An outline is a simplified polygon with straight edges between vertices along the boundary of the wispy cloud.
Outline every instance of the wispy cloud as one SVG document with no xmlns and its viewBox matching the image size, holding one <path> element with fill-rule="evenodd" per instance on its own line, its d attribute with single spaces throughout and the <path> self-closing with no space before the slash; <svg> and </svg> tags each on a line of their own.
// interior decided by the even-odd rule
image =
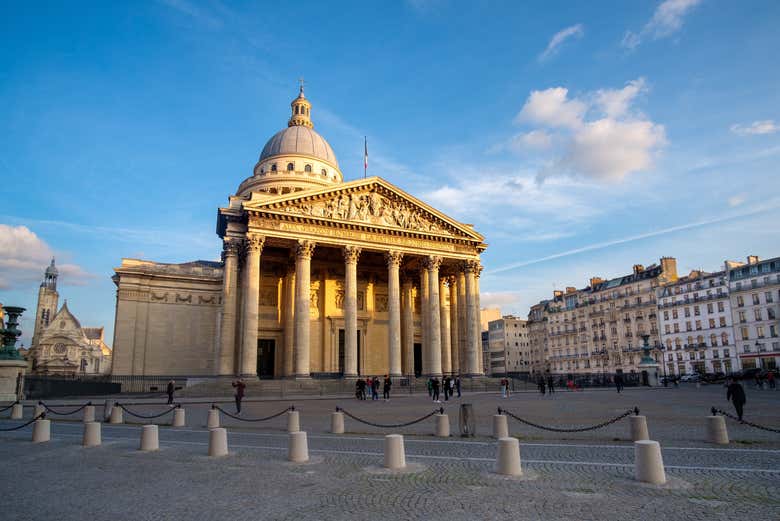
<svg viewBox="0 0 780 521">
<path fill-rule="evenodd" d="M 671 227 L 609 241 L 601 242 L 534 259 L 508 264 L 485 272 L 486 275 L 495 274 L 508 271 L 527 266 L 591 251 L 598 250 L 618 245 L 664 235 L 686 230 L 708 226 L 753 216 L 780 208 L 780 199 L 774 199 L 750 211 L 732 214 L 727 216 L 699 221 Z"/>
<path fill-rule="evenodd" d="M 622 46 L 629 49 L 634 49 L 648 36 L 654 39 L 666 38 L 679 31 L 682 27 L 685 18 L 691 10 L 701 2 L 701 0 L 664 0 L 656 9 L 652 17 L 638 34 L 629 30 L 625 34 L 621 43 Z"/>
<path fill-rule="evenodd" d="M 581 23 L 567 27 L 559 31 L 553 36 L 545 49 L 538 57 L 538 61 L 545 61 L 555 55 L 566 40 L 574 38 L 581 38 L 584 34 L 584 27 Z"/>
<path fill-rule="evenodd" d="M 731 132 L 742 136 L 772 134 L 780 131 L 780 125 L 776 124 L 774 120 L 757 120 L 748 125 L 740 124 L 735 124 L 730 127 Z"/>
<path fill-rule="evenodd" d="M 201 4 L 197 4 L 187 0 L 158 0 L 163 4 L 183 15 L 198 21 L 211 28 L 217 29 L 223 27 L 224 23 L 223 19 L 215 12 L 208 9 Z M 218 4 L 213 4 L 218 7 Z"/>
</svg>

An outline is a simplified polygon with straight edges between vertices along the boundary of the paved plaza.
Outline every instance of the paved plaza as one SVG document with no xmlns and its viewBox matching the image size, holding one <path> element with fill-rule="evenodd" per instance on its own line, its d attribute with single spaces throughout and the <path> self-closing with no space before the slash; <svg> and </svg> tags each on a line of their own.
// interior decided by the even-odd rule
<svg viewBox="0 0 780 521">
<path fill-rule="evenodd" d="M 103 446 L 82 449 L 80 414 L 69 420 L 53 418 L 51 443 L 31 444 L 29 428 L 0 434 L 0 491 L 7 500 L 3 510 L 7 519 L 313 519 L 628 519 L 776 519 L 780 517 L 780 434 L 727 422 L 732 443 L 726 448 L 705 443 L 704 419 L 712 405 L 730 411 L 723 388 L 685 386 L 675 389 L 610 391 L 558 392 L 552 398 L 523 392 L 504 400 L 494 393 L 473 394 L 441 404 L 449 415 L 453 434 L 450 439 L 433 438 L 433 419 L 400 429 L 379 429 L 346 418 L 346 435 L 329 434 L 330 414 L 337 404 L 356 416 L 378 423 L 400 423 L 423 416 L 437 407 L 423 395 L 399 395 L 387 402 L 361 402 L 347 398 L 276 400 L 250 396 L 241 417 L 248 419 L 271 415 L 294 403 L 301 415 L 301 429 L 308 432 L 311 461 L 302 465 L 286 461 L 288 439 L 285 416 L 264 422 L 243 422 L 222 416 L 222 424 L 227 428 L 231 454 L 223 458 L 207 458 L 208 433 L 205 426 L 209 403 L 185 403 L 188 427 L 177 429 L 163 426 L 171 415 L 156 420 L 160 425 L 160 452 L 139 452 L 140 426 L 135 424 L 103 425 Z M 498 405 L 539 424 L 562 427 L 594 425 L 637 406 L 647 418 L 651 439 L 661 442 L 668 483 L 659 487 L 634 481 L 633 450 L 626 419 L 598 430 L 579 433 L 558 433 L 534 429 L 509 419 L 510 433 L 520 439 L 524 477 L 511 479 L 493 474 L 497 443 L 491 439 L 491 419 Z M 780 392 L 749 390 L 745 419 L 776 428 L 780 426 Z M 382 469 L 383 433 L 405 433 L 408 471 L 392 472 Z M 475 439 L 458 437 L 458 407 L 461 402 L 473 404 L 478 430 Z M 147 415 L 163 411 L 159 398 L 122 397 L 131 411 Z M 2 419 L 0 429 L 21 423 Z M 51 403 L 83 403 L 81 399 Z M 135 420 L 125 412 L 126 423 Z M 232 413 L 232 404 L 221 405 Z"/>
</svg>

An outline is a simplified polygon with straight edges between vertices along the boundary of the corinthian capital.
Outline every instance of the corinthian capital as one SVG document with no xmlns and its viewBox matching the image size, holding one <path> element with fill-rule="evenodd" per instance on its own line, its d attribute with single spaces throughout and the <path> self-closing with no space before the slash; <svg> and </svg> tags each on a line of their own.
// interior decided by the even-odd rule
<svg viewBox="0 0 780 521">
<path fill-rule="evenodd" d="M 309 259 L 312 257 L 316 244 L 312 241 L 302 240 L 298 240 L 296 247 L 296 256 L 299 258 L 304 258 Z"/>
<path fill-rule="evenodd" d="M 479 270 L 481 271 L 480 265 L 478 260 L 466 260 L 461 265 L 461 269 L 466 273 L 475 273 Z"/>
<path fill-rule="evenodd" d="M 430 271 L 434 270 L 438 270 L 442 262 L 442 258 L 438 256 L 427 256 L 424 261 L 424 268 Z"/>
<path fill-rule="evenodd" d="M 385 258 L 388 268 L 395 266 L 395 267 L 399 266 L 403 256 L 402 252 L 393 251 L 385 252 Z"/>
<path fill-rule="evenodd" d="M 223 242 L 223 257 L 230 256 L 235 256 L 239 254 L 240 248 L 240 240 L 233 238 L 225 238 Z"/>
<path fill-rule="evenodd" d="M 256 234 L 247 234 L 245 246 L 247 253 L 258 253 L 262 252 L 265 240 L 264 236 Z"/>
<path fill-rule="evenodd" d="M 353 246 L 345 246 L 342 251 L 345 263 L 348 264 L 357 264 L 359 256 L 361 252 L 360 248 Z"/>
</svg>

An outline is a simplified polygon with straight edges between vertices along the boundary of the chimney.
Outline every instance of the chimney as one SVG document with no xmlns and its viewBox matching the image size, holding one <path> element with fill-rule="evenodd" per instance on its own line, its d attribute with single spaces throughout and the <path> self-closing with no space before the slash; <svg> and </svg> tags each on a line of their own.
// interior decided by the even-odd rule
<svg viewBox="0 0 780 521">
<path fill-rule="evenodd" d="M 678 279 L 677 270 L 676 259 L 673 257 L 663 257 L 660 259 L 662 270 L 661 277 L 665 279 L 666 282 L 673 282 Z"/>
<path fill-rule="evenodd" d="M 562 297 L 563 293 L 561 290 L 554 290 L 553 295 L 555 300 L 556 299 Z"/>
<path fill-rule="evenodd" d="M 575 293 L 576 292 L 576 288 L 574 287 L 566 287 L 565 292 L 567 294 Z"/>
<path fill-rule="evenodd" d="M 747 263 L 750 265 L 757 264 L 760 260 L 760 258 L 758 256 L 754 255 L 750 255 L 748 256 L 747 257 Z"/>
<path fill-rule="evenodd" d="M 633 270 L 634 274 L 637 274 L 643 271 L 644 271 L 644 266 L 640 264 L 636 264 L 633 266 Z"/>
<path fill-rule="evenodd" d="M 603 282 L 604 282 L 602 278 L 595 276 L 590 278 L 590 285 L 592 289 L 595 285 L 602 283 Z"/>
</svg>

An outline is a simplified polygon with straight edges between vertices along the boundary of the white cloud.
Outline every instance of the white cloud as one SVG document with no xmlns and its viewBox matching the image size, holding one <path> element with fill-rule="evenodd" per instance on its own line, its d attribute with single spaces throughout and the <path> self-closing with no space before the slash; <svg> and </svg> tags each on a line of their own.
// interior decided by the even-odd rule
<svg viewBox="0 0 780 521">
<path fill-rule="evenodd" d="M 568 89 L 561 87 L 556 87 L 540 91 L 533 91 L 515 119 L 516 123 L 529 122 L 555 128 L 559 127 L 574 128 L 581 125 L 583 116 L 587 110 L 587 105 L 582 101 L 575 99 L 568 99 Z"/>
<path fill-rule="evenodd" d="M 742 136 L 771 134 L 780 131 L 780 126 L 775 123 L 774 120 L 759 120 L 753 122 L 749 125 L 735 124 L 730 127 L 731 132 Z"/>
<path fill-rule="evenodd" d="M 730 207 L 734 207 L 742 205 L 746 200 L 746 195 L 744 194 L 738 194 L 728 198 L 728 203 Z"/>
<path fill-rule="evenodd" d="M 640 33 L 635 33 L 628 30 L 620 44 L 629 49 L 633 49 L 640 44 L 644 37 L 649 36 L 655 39 L 665 38 L 679 31 L 682 27 L 686 15 L 696 6 L 702 1 L 700 0 L 664 0 L 656 9 L 651 19 L 643 28 Z"/>
<path fill-rule="evenodd" d="M 542 180 L 561 175 L 580 175 L 603 181 L 619 181 L 629 174 L 650 169 L 656 154 L 667 142 L 664 127 L 648 119 L 640 112 L 631 109 L 639 95 L 647 90 L 645 79 L 641 77 L 627 83 L 622 89 L 601 89 L 578 98 L 569 98 L 567 88 L 558 87 L 532 92 L 515 119 L 515 123 L 533 123 L 547 128 L 531 130 L 512 139 L 510 149 L 516 151 L 537 143 L 537 149 L 552 148 L 553 143 L 562 143 L 561 150 L 553 150 L 554 156 L 548 164 L 539 171 L 538 179 Z M 595 119 L 589 119 L 588 114 L 602 116 Z M 546 129 L 554 130 L 552 135 Z"/>
<path fill-rule="evenodd" d="M 496 292 L 488 291 L 480 291 L 480 306 L 483 308 L 498 308 L 502 310 L 502 314 L 504 314 L 506 309 L 512 308 L 516 308 L 521 296 L 519 292 L 509 291 L 500 291 Z"/>
<path fill-rule="evenodd" d="M 0 289 L 10 289 L 22 287 L 34 281 L 42 279 L 44 271 L 54 254 L 50 247 L 26 226 L 11 226 L 0 223 Z M 82 285 L 93 276 L 77 265 L 65 263 L 57 265 L 62 280 L 67 284 L 74 285 Z"/>
<path fill-rule="evenodd" d="M 545 50 L 539 55 L 539 60 L 543 61 L 555 55 L 558 51 L 560 47 L 567 39 L 574 38 L 580 38 L 584 33 L 584 26 L 581 24 L 577 24 L 572 26 L 565 28 L 558 32 L 553 36 Z"/>
</svg>

